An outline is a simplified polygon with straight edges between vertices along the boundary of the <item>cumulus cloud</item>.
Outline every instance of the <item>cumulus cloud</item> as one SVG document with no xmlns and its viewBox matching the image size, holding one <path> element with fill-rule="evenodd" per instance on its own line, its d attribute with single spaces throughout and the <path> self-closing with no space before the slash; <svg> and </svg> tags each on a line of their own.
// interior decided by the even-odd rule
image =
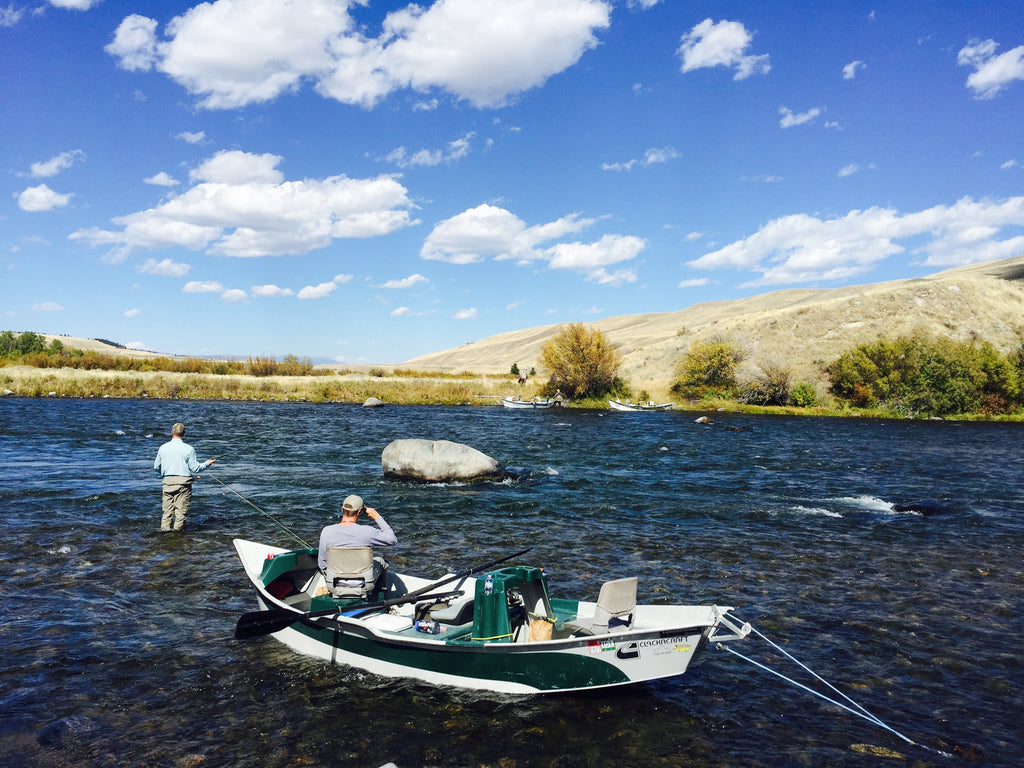
<svg viewBox="0 0 1024 768">
<path fill-rule="evenodd" d="M 48 160 L 31 164 L 30 168 L 30 172 L 33 177 L 40 178 L 46 178 L 54 176 L 62 170 L 70 167 L 77 161 L 85 159 L 85 153 L 77 149 L 58 154 Z"/>
<path fill-rule="evenodd" d="M 422 258 L 457 264 L 469 264 L 491 257 L 497 260 L 512 259 L 523 265 L 539 260 L 547 261 L 550 269 L 564 269 L 583 273 L 590 280 L 605 284 L 618 284 L 635 280 L 635 275 L 627 269 L 610 274 L 605 267 L 636 257 L 647 244 L 642 238 L 615 234 L 606 235 L 595 243 L 563 242 L 542 248 L 545 243 L 579 232 L 594 223 L 594 219 L 582 219 L 575 213 L 549 223 L 530 226 L 509 211 L 492 205 L 483 204 L 437 224 L 424 243 L 420 254 Z"/>
<path fill-rule="evenodd" d="M 682 37 L 677 53 L 682 59 L 682 72 L 686 73 L 694 70 L 721 66 L 736 70 L 733 79 L 739 81 L 756 74 L 767 74 L 770 70 L 769 56 L 765 54 L 758 55 L 748 54 L 747 50 L 754 36 L 746 30 L 742 23 L 734 21 L 723 21 L 716 23 L 707 18 Z"/>
<path fill-rule="evenodd" d="M 410 316 L 414 314 L 410 308 L 405 306 L 401 306 L 391 311 L 390 316 L 393 317 L 405 317 Z"/>
<path fill-rule="evenodd" d="M 335 291 L 338 286 L 348 282 L 352 279 L 352 275 L 342 274 L 338 274 L 331 281 L 319 284 L 315 286 L 307 286 L 301 289 L 297 294 L 297 298 L 301 300 L 315 300 L 325 298 Z"/>
<path fill-rule="evenodd" d="M 379 287 L 394 289 L 403 289 L 413 287 L 418 284 L 429 282 L 428 278 L 420 274 L 416 273 L 405 278 L 385 282 Z"/>
<path fill-rule="evenodd" d="M 393 92 L 407 88 L 423 94 L 437 89 L 481 107 L 499 107 L 520 93 L 543 84 L 550 77 L 574 65 L 586 51 L 598 45 L 596 32 L 609 27 L 612 4 L 606 0 L 518 0 L 438 0 L 427 7 L 411 4 L 388 13 L 376 36 L 349 14 L 352 7 L 366 4 L 361 0 L 217 0 L 196 5 L 169 22 L 160 38 L 155 20 L 133 14 L 122 21 L 106 49 L 126 70 L 158 69 L 184 87 L 207 109 L 228 109 L 268 101 L 311 81 L 322 96 L 370 108 Z"/>
<path fill-rule="evenodd" d="M 863 211 L 855 209 L 842 217 L 824 220 L 805 214 L 790 215 L 771 221 L 754 234 L 689 262 L 689 266 L 701 269 L 741 269 L 760 273 L 760 277 L 743 286 L 777 285 L 821 281 L 845 280 L 869 271 L 876 263 L 907 250 L 899 241 L 926 239 L 924 243 L 915 246 L 912 253 L 920 256 L 922 265 L 932 267 L 950 267 L 1019 255 L 1024 249 L 1024 236 L 997 237 L 1003 229 L 1024 227 L 1024 195 L 1000 201 L 963 198 L 951 206 L 939 205 L 919 212 L 902 214 L 894 209 L 874 207 Z"/>
<path fill-rule="evenodd" d="M 603 170 L 624 171 L 628 171 L 637 166 L 647 167 L 656 164 L 662 164 L 681 157 L 680 153 L 671 147 L 647 149 L 642 160 L 635 158 L 625 162 L 613 163 L 603 163 L 601 166 Z"/>
<path fill-rule="evenodd" d="M 258 298 L 278 298 L 295 295 L 291 289 L 283 288 L 273 284 L 267 284 L 269 285 L 253 286 L 250 289 L 251 295 Z"/>
<path fill-rule="evenodd" d="M 68 205 L 72 195 L 57 193 L 44 183 L 34 187 L 27 188 L 17 195 L 18 206 L 26 212 L 44 212 Z"/>
<path fill-rule="evenodd" d="M 978 99 L 991 99 L 1012 82 L 1018 80 L 1024 80 L 1024 45 L 1016 47 L 1001 54 L 995 54 L 999 44 L 990 39 L 983 41 L 973 40 L 958 52 L 958 65 L 974 67 L 974 70 L 968 77 L 966 83 Z"/>
<path fill-rule="evenodd" d="M 138 317 L 142 315 L 144 311 L 139 308 L 131 308 L 123 313 L 125 317 L 132 318 Z"/>
<path fill-rule="evenodd" d="M 453 319 L 458 320 L 469 320 L 476 319 L 479 314 L 478 309 L 474 308 L 465 308 L 459 310 L 452 315 Z"/>
<path fill-rule="evenodd" d="M 88 10 L 95 6 L 100 4 L 103 0 L 48 0 L 50 5 L 58 8 L 83 11 Z"/>
<path fill-rule="evenodd" d="M 157 186 L 163 186 L 167 187 L 179 185 L 178 181 L 165 172 L 162 171 L 154 175 L 143 179 L 144 183 Z"/>
<path fill-rule="evenodd" d="M 862 61 L 852 61 L 843 67 L 843 80 L 851 80 L 855 78 L 857 71 L 866 68 L 866 64 Z"/>
<path fill-rule="evenodd" d="M 40 302 L 32 305 L 31 310 L 37 312 L 51 312 L 64 311 L 64 306 L 56 302 Z"/>
<path fill-rule="evenodd" d="M 257 155 L 235 150 L 219 152 L 193 169 L 189 175 L 195 186 L 148 209 L 113 219 L 119 229 L 106 230 L 96 227 L 76 231 L 68 237 L 97 246 L 112 246 L 104 260 L 117 263 L 136 250 L 182 247 L 224 256 L 253 257 L 303 254 L 329 245 L 334 239 L 372 237 L 387 234 L 411 224 L 408 209 L 412 207 L 405 188 L 392 176 L 353 180 L 345 176 L 287 181 L 277 166 L 283 158 L 269 154 Z"/>
<path fill-rule="evenodd" d="M 206 138 L 204 130 L 198 132 L 180 132 L 173 137 L 191 144 L 201 144 Z"/>
<path fill-rule="evenodd" d="M 150 258 L 137 267 L 137 271 L 144 274 L 149 274 L 172 277 L 181 277 L 188 273 L 191 269 L 190 265 L 184 263 L 176 262 L 169 258 L 158 261 L 156 259 Z"/>
<path fill-rule="evenodd" d="M 245 291 L 241 289 L 227 289 L 221 295 L 222 302 L 231 303 L 243 303 L 247 301 L 248 297 Z"/>
<path fill-rule="evenodd" d="M 203 293 L 221 293 L 224 289 L 222 284 L 216 281 L 189 281 L 182 289 L 182 293 L 192 293 L 196 294 Z"/>
<path fill-rule="evenodd" d="M 817 107 L 812 108 L 802 113 L 796 113 L 784 106 L 780 106 L 779 111 L 781 116 L 780 121 L 780 126 L 784 129 L 809 123 L 821 114 L 822 109 Z"/>
</svg>

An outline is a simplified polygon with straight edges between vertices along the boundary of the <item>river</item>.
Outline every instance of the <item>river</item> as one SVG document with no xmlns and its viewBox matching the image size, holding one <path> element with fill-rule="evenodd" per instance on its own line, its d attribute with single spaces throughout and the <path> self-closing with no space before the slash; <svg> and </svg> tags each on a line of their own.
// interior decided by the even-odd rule
<svg viewBox="0 0 1024 768">
<path fill-rule="evenodd" d="M 710 424 L 696 424 L 694 412 L 517 411 L 497 408 L 7 398 L 0 400 L 0 587 L 4 614 L 0 628 L 0 763 L 6 766 L 500 766 L 952 766 L 1018 766 L 1024 749 L 1024 664 L 1021 654 L 1024 532 L 1024 424 L 779 417 L 713 413 Z M 737 607 L 735 613 L 878 717 L 890 730 L 854 716 L 727 652 L 708 648 L 683 677 L 607 691 L 532 697 L 487 695 L 381 678 L 294 655 L 272 638 L 234 641 L 234 624 L 256 605 L 230 541 L 236 536 L 288 547 L 315 541 L 347 493 L 358 493 L 385 515 L 399 536 L 391 567 L 433 578 L 533 545 L 529 563 L 545 567 L 554 597 L 593 597 L 605 578 L 638 575 L 640 602 L 713 602 Z M 502 461 L 513 479 L 479 485 L 417 485 L 384 480 L 379 460 L 385 445 L 399 437 L 455 440 Z M 159 487 L 152 458 L 178 419 L 201 458 L 221 458 L 197 483 L 185 534 L 159 533 Z M 758 639 L 731 647 L 806 684 L 808 676 Z M 923 500 L 938 503 L 937 515 L 893 511 L 894 504 Z"/>
</svg>

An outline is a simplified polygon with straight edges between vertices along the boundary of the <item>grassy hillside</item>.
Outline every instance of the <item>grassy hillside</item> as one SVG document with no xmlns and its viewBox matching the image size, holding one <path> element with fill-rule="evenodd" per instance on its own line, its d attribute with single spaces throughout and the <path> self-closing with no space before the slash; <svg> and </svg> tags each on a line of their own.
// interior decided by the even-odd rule
<svg viewBox="0 0 1024 768">
<path fill-rule="evenodd" d="M 733 338 L 748 353 L 744 367 L 751 368 L 764 359 L 792 370 L 798 379 L 822 380 L 821 368 L 849 349 L 870 340 L 920 332 L 967 342 L 973 338 L 987 340 L 1005 353 L 1019 346 L 1024 325 L 1024 255 L 1009 259 L 961 267 L 920 278 L 833 289 L 790 289 L 739 300 L 700 303 L 676 312 L 617 316 L 587 324 L 601 329 L 623 355 L 625 379 L 637 390 L 642 388 L 660 396 L 668 391 L 676 363 L 693 342 L 721 334 Z M 445 371 L 507 372 L 514 362 L 523 371 L 537 365 L 543 343 L 558 332 L 560 323 L 500 334 L 453 349 L 416 357 L 404 364 L 412 368 Z"/>
</svg>

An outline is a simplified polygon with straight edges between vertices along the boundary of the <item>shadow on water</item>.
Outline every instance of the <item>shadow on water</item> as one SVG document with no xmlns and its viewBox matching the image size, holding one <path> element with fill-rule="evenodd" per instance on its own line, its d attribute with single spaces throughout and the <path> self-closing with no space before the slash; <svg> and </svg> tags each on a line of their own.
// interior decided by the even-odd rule
<svg viewBox="0 0 1024 768">
<path fill-rule="evenodd" d="M 950 764 L 712 648 L 683 677 L 624 689 L 539 697 L 492 696 L 373 676 L 294 655 L 270 637 L 243 643 L 232 638 L 235 621 L 255 605 L 230 543 L 237 536 L 292 547 L 290 531 L 313 544 L 347 492 L 359 492 L 386 515 L 401 539 L 391 558 L 395 568 L 436 576 L 533 544 L 530 560 L 545 567 L 555 596 L 593 598 L 605 578 L 637 574 L 647 603 L 708 602 L 737 606 L 739 614 L 913 740 L 930 747 L 961 745 L 986 766 L 1014 766 L 1022 747 L 1021 566 L 1024 484 L 1019 427 L 718 416 L 714 425 L 696 425 L 687 414 L 511 413 L 498 408 L 390 408 L 232 403 L 4 400 L 0 402 L 0 502 L 4 523 L 0 565 L 4 618 L 0 626 L 0 755 L 5 766 L 197 765 L 428 766 L 876 766 L 889 749 L 917 767 Z M 480 485 L 421 486 L 383 480 L 378 459 L 385 444 L 400 436 L 452 439 L 472 445 L 514 469 L 507 481 Z M 181 419 L 201 457 L 222 454 L 214 476 L 198 482 L 187 534 L 157 533 L 159 494 L 151 460 L 170 422 Z M 932 517 L 893 506 L 909 499 L 938 499 L 952 511 Z M 782 670 L 786 660 L 771 648 L 742 643 L 742 652 Z"/>
</svg>

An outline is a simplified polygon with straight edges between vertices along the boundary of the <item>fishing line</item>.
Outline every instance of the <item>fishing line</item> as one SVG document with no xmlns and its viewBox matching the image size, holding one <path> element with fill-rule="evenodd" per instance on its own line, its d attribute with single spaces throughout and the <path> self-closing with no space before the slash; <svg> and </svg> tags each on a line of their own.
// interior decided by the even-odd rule
<svg viewBox="0 0 1024 768">
<path fill-rule="evenodd" d="M 247 504 L 271 520 L 285 531 L 306 548 L 311 548 L 311 546 L 289 528 L 250 500 L 213 475 L 207 474 L 207 476 L 211 477 L 218 483 L 230 491 Z"/>
</svg>

